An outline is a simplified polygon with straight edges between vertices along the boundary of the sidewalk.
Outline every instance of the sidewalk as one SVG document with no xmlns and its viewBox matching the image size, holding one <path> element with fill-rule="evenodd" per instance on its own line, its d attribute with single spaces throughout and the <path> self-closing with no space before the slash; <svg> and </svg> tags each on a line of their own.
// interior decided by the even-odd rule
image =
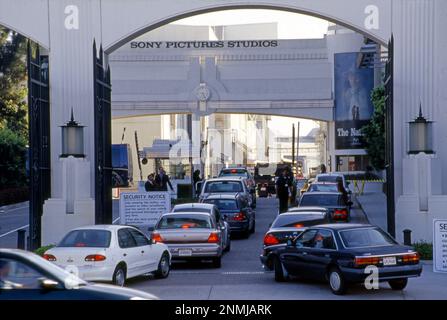
<svg viewBox="0 0 447 320">
<path fill-rule="evenodd" d="M 365 214 L 371 224 L 376 225 L 383 229 L 383 230 L 387 230 L 387 210 L 386 195 L 383 193 L 364 193 L 366 194 L 356 196 L 357 201 L 361 209 Z"/>
</svg>

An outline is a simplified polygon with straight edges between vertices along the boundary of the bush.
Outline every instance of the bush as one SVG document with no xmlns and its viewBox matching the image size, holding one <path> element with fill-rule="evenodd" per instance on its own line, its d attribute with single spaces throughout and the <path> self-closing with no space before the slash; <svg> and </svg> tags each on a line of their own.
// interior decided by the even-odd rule
<svg viewBox="0 0 447 320">
<path fill-rule="evenodd" d="M 421 260 L 433 260 L 433 247 L 432 243 L 424 242 L 426 241 L 422 241 L 420 242 L 414 243 L 413 246 L 415 249 L 420 255 Z"/>
<path fill-rule="evenodd" d="M 7 128 L 0 128 L 0 189 L 3 189 L 17 187 L 22 187 L 27 185 L 26 168 L 26 163 L 27 141 L 17 133 Z"/>
<path fill-rule="evenodd" d="M 40 256 L 43 256 L 46 251 L 56 246 L 53 244 L 50 245 L 44 246 L 39 248 L 34 251 L 34 253 L 35 253 Z"/>
<path fill-rule="evenodd" d="M 29 200 L 29 188 L 27 187 L 21 187 L 17 188 L 10 188 L 2 190 L 0 190 L 0 206 L 2 206 L 27 201 Z"/>
</svg>

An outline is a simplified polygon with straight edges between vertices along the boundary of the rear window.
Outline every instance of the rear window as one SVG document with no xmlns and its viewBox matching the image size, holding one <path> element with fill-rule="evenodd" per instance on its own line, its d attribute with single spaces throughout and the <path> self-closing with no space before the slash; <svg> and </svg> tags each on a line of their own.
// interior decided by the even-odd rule
<svg viewBox="0 0 447 320">
<path fill-rule="evenodd" d="M 338 194 L 330 195 L 332 194 L 318 195 L 314 195 L 309 193 L 305 193 L 302 197 L 300 201 L 300 206 L 324 206 L 322 207 L 329 206 L 338 206 L 342 204 L 341 198 Z"/>
<path fill-rule="evenodd" d="M 248 177 L 248 174 L 246 170 L 244 169 L 225 169 L 227 170 L 222 170 L 219 175 L 220 177 L 225 176 L 237 176 Z"/>
<path fill-rule="evenodd" d="M 233 181 L 212 181 L 214 182 L 210 182 L 206 183 L 206 184 L 204 192 L 207 193 L 225 193 L 232 192 L 230 193 L 242 192 L 243 190 L 242 184 L 241 182 Z"/>
<path fill-rule="evenodd" d="M 340 235 L 346 248 L 372 247 L 382 246 L 386 246 L 395 245 L 396 243 L 393 239 L 380 229 L 372 228 L 370 229 L 356 229 L 350 230 L 340 231 Z"/>
<path fill-rule="evenodd" d="M 67 234 L 59 244 L 58 247 L 95 247 L 106 248 L 110 246 L 111 232 L 106 230 L 74 230 Z"/>
<path fill-rule="evenodd" d="M 311 224 L 312 221 L 319 222 L 324 219 L 324 214 L 320 214 L 316 213 L 318 214 L 311 214 L 289 215 L 282 215 L 277 218 L 272 224 L 272 228 L 289 227 L 293 227 L 297 224 L 302 224 L 302 223 L 307 225 Z"/>
<path fill-rule="evenodd" d="M 186 229 L 190 228 L 211 229 L 212 227 L 212 223 L 210 217 L 202 215 L 171 215 L 162 217 L 157 226 L 157 229 Z"/>
<path fill-rule="evenodd" d="M 216 205 L 220 211 L 238 210 L 238 208 L 237 201 L 232 199 L 208 199 L 203 202 Z"/>
<path fill-rule="evenodd" d="M 335 184 L 313 184 L 310 186 L 308 191 L 313 192 L 338 192 L 338 186 Z"/>
</svg>

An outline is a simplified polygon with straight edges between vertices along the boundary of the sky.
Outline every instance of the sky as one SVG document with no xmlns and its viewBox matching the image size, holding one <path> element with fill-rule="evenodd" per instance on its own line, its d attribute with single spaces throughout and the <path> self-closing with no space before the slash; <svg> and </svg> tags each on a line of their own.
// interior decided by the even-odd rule
<svg viewBox="0 0 447 320">
<path fill-rule="evenodd" d="M 302 39 L 323 38 L 327 31 L 328 25 L 327 21 L 309 16 L 289 12 L 274 10 L 248 9 L 240 10 L 233 10 L 219 11 L 195 16 L 184 19 L 178 20 L 173 24 L 192 25 L 229 25 L 251 23 L 261 23 L 276 22 L 278 25 L 278 39 Z M 300 136 L 306 136 L 313 128 L 318 127 L 317 122 L 310 120 L 273 116 L 270 122 L 269 127 L 281 135 L 287 136 L 291 135 L 292 125 L 294 123 L 300 122 Z"/>
<path fill-rule="evenodd" d="M 248 9 L 241 9 L 237 10 L 231 10 L 219 11 L 195 16 L 184 19 L 178 20 L 173 24 L 194 25 L 229 25 L 251 23 L 257 23 L 278 22 L 278 35 L 280 39 L 298 39 L 323 38 L 327 30 L 328 22 L 320 19 L 309 16 L 283 11 L 274 10 Z"/>
</svg>

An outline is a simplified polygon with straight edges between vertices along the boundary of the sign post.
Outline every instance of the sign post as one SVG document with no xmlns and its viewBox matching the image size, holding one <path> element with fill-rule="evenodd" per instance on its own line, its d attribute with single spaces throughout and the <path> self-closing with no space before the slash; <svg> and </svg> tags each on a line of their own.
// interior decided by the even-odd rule
<svg viewBox="0 0 447 320">
<path fill-rule="evenodd" d="M 433 246 L 433 266 L 434 272 L 438 272 L 447 273 L 447 220 L 434 220 L 434 226 L 433 239 L 434 237 Z"/>
<path fill-rule="evenodd" d="M 171 198 L 169 192 L 141 192 L 135 193 L 128 192 L 120 194 L 120 224 L 130 225 L 138 227 L 143 226 L 154 226 L 162 215 L 163 214 L 171 211 Z"/>
</svg>

